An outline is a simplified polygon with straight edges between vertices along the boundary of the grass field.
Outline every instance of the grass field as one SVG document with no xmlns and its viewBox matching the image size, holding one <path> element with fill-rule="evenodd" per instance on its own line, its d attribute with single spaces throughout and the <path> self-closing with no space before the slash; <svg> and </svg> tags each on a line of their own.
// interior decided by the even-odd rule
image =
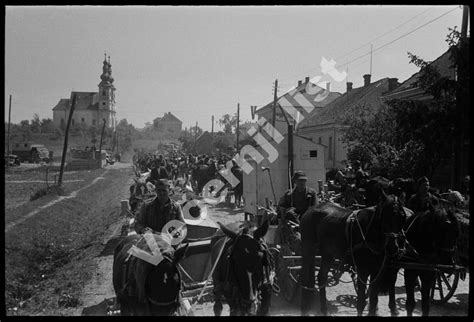
<svg viewBox="0 0 474 322">
<path fill-rule="evenodd" d="M 80 292 L 85 282 L 89 280 L 91 272 L 95 269 L 92 259 L 103 249 L 102 241 L 110 227 L 120 219 L 120 200 L 128 197 L 128 186 L 133 175 L 132 169 L 126 169 L 100 169 L 88 171 L 65 173 L 64 193 L 67 195 L 91 183 L 93 179 L 102 176 L 103 179 L 78 193 L 74 197 L 57 203 L 40 211 L 30 218 L 18 224 L 5 233 L 5 303 L 8 315 L 68 315 L 68 310 L 72 310 L 79 305 Z M 20 173 L 6 173 L 6 196 L 5 223 L 7 225 L 56 198 L 53 194 L 34 201 L 28 201 L 28 195 L 38 187 L 30 183 L 8 183 L 8 181 L 33 181 L 41 178 L 41 172 L 31 170 Z M 17 206 L 10 199 L 23 198 Z M 68 183 L 67 180 L 82 180 Z"/>
</svg>

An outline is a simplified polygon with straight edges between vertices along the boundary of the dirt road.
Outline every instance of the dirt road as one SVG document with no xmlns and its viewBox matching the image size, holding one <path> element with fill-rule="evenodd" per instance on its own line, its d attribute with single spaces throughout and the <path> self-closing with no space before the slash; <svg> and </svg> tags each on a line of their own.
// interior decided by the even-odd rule
<svg viewBox="0 0 474 322">
<path fill-rule="evenodd" d="M 84 308 L 86 314 L 104 314 L 106 307 L 106 300 L 115 297 L 112 285 L 112 254 L 114 246 L 120 233 L 120 228 L 123 222 L 119 220 L 112 230 L 101 254 L 95 259 L 96 271 L 92 278 L 83 289 L 81 301 L 82 305 L 74 314 L 80 315 Z M 337 285 L 327 289 L 328 305 L 330 314 L 334 316 L 356 316 L 356 300 L 354 287 L 348 274 L 344 274 L 341 278 L 341 282 Z M 460 281 L 455 294 L 448 303 L 441 305 L 431 305 L 431 316 L 467 316 L 468 312 L 469 282 L 469 273 L 465 281 Z M 275 294 L 272 299 L 272 304 L 269 315 L 278 316 L 300 315 L 299 306 L 300 299 L 298 295 L 292 303 L 288 303 L 280 294 Z M 209 217 L 215 222 L 219 221 L 226 223 L 242 220 L 244 216 L 242 211 L 223 207 L 209 207 L 208 212 Z M 404 309 L 406 297 L 403 282 L 403 275 L 399 274 L 396 286 L 396 302 L 401 316 L 407 316 Z M 195 316 L 213 316 L 212 303 L 193 304 L 192 311 Z M 379 306 L 378 315 L 383 316 L 390 316 L 388 305 L 388 295 L 380 295 L 379 300 Z M 313 315 L 321 315 L 318 309 L 320 300 L 315 296 Z M 417 304 L 414 315 L 421 315 L 420 305 L 420 292 L 416 296 Z M 223 316 L 229 315 L 228 306 L 224 305 Z"/>
</svg>

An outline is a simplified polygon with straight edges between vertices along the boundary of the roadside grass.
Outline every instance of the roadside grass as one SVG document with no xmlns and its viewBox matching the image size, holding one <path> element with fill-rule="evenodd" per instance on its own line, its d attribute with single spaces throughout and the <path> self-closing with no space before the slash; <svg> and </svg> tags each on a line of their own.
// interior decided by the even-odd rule
<svg viewBox="0 0 474 322">
<path fill-rule="evenodd" d="M 35 216 L 16 226 L 5 234 L 5 303 L 8 315 L 65 315 L 65 309 L 77 307 L 80 303 L 79 299 L 84 281 L 88 280 L 92 271 L 93 258 L 101 251 L 104 232 L 120 218 L 120 206 L 117 196 L 119 190 L 124 190 L 117 187 L 110 189 L 115 185 L 122 185 L 126 178 L 107 174 L 108 180 L 100 180 L 93 186 L 66 202 L 60 202 L 42 211 Z M 91 182 L 89 178 L 82 186 Z M 37 204 L 42 199 L 30 203 Z M 66 193 L 73 191 L 66 188 Z M 19 209 L 20 213 L 25 213 Z"/>
</svg>

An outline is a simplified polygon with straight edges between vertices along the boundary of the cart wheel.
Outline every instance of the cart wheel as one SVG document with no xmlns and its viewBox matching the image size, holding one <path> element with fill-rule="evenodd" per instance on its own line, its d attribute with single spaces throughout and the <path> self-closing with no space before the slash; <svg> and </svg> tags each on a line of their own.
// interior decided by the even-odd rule
<svg viewBox="0 0 474 322">
<path fill-rule="evenodd" d="M 460 275 L 459 276 L 459 272 L 449 273 L 448 272 L 436 271 L 436 277 L 435 282 L 430 294 L 431 302 L 435 304 L 440 304 L 445 303 L 453 296 L 458 284 Z"/>
</svg>

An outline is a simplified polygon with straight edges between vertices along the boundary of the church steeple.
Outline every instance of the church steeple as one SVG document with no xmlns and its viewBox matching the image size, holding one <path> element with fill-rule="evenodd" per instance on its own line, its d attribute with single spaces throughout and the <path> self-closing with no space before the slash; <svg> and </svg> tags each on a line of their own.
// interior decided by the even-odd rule
<svg viewBox="0 0 474 322">
<path fill-rule="evenodd" d="M 102 74 L 100 77 L 102 81 L 101 81 L 100 85 L 112 85 L 112 84 L 114 80 L 112 76 L 112 71 L 110 61 L 110 54 L 109 57 L 109 61 L 107 61 L 107 55 L 108 54 L 104 53 L 103 70 Z"/>
<path fill-rule="evenodd" d="M 112 76 L 112 70 L 110 60 L 110 54 L 107 61 L 107 53 L 104 53 L 104 59 L 103 64 L 102 73 L 100 77 L 101 81 L 98 85 L 99 91 L 98 95 L 99 101 L 98 100 L 99 108 L 100 112 L 103 117 L 107 119 L 107 125 L 115 129 L 115 115 L 116 111 L 115 102 L 115 88 L 113 84 L 114 80 Z M 102 117 L 99 117 L 97 123 L 98 125 L 101 121 Z"/>
</svg>

